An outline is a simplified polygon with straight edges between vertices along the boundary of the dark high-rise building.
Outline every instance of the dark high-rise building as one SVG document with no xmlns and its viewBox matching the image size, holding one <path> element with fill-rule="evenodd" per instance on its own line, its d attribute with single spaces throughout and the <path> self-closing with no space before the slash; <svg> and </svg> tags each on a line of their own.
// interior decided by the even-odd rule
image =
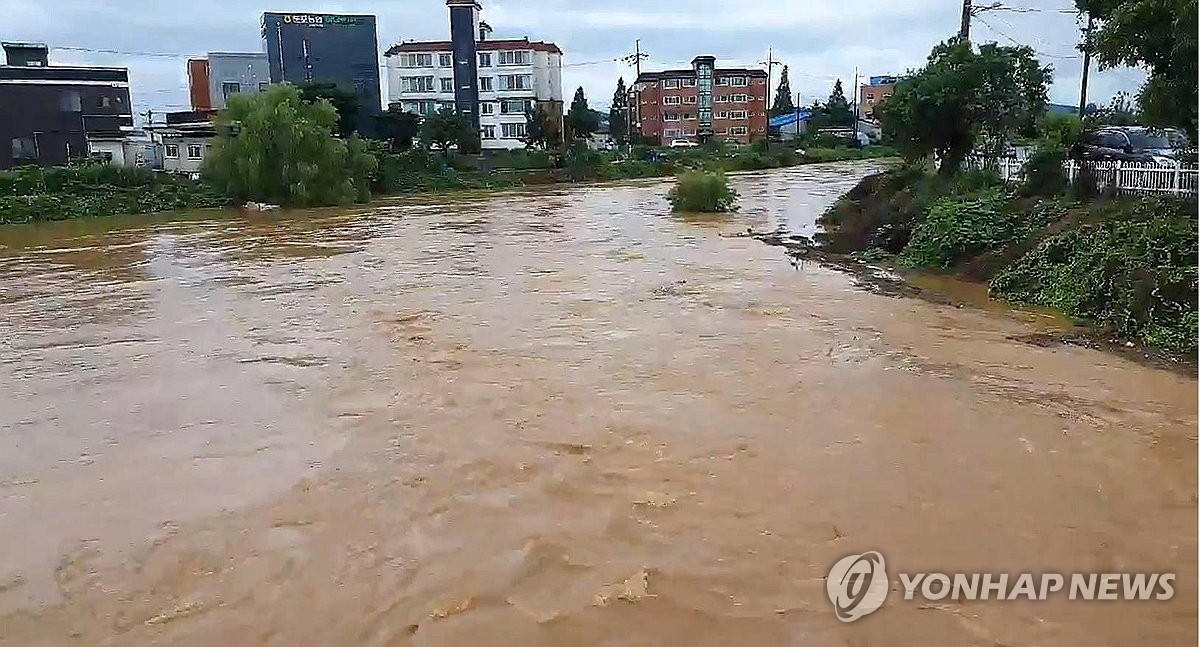
<svg viewBox="0 0 1200 647">
<path fill-rule="evenodd" d="M 287 82 L 299 85 L 310 83 L 331 83 L 354 92 L 359 98 L 362 108 L 358 120 L 359 131 L 371 132 L 372 117 L 382 112 L 376 20 L 373 15 L 286 13 L 267 12 L 262 15 L 261 30 L 269 66 L 271 82 Z"/>
<path fill-rule="evenodd" d="M 479 15 L 481 8 L 477 0 L 447 0 L 450 16 L 451 51 L 454 63 L 453 70 L 455 103 L 457 112 L 466 117 L 470 124 L 472 132 L 480 132 L 480 117 L 478 113 L 479 96 L 476 39 L 477 34 L 481 34 Z"/>
</svg>

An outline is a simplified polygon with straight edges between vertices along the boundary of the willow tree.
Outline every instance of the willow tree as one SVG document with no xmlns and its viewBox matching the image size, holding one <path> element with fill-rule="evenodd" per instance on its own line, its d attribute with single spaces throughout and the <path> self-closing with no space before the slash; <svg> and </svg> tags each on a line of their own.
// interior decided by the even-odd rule
<svg viewBox="0 0 1200 647">
<path fill-rule="evenodd" d="M 337 111 L 328 100 L 304 101 L 299 90 L 291 85 L 273 85 L 266 92 L 231 96 L 227 109 L 216 120 L 217 137 L 206 159 L 202 173 L 208 183 L 240 203 L 249 200 L 293 206 L 321 206 L 366 201 L 370 196 L 369 180 L 377 161 L 367 152 L 365 142 L 355 137 L 345 142 L 333 136 L 340 122 Z"/>
</svg>

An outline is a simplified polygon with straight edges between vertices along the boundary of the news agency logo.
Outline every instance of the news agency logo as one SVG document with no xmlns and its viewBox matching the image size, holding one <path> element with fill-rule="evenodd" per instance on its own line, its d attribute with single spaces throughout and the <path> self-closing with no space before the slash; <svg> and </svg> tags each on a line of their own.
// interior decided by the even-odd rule
<svg viewBox="0 0 1200 647">
<path fill-rule="evenodd" d="M 1049 573 L 1023 573 L 1011 575 L 1006 573 L 935 573 L 898 573 L 904 601 L 911 600 L 918 595 L 925 600 L 984 601 L 1044 600 L 1056 594 L 1071 600 L 1160 600 L 1170 600 L 1174 594 L 1175 573 L 1077 573 L 1071 574 Z M 891 588 L 883 555 L 876 550 L 844 557 L 834 564 L 826 580 L 826 588 L 837 618 L 843 622 L 853 622 L 881 608 Z"/>
<path fill-rule="evenodd" d="M 827 593 L 833 605 L 837 618 L 843 622 L 852 622 L 879 609 L 885 600 L 889 590 L 889 581 L 886 570 L 884 557 L 878 552 L 872 551 L 861 554 L 847 556 L 835 563 L 827 578 L 826 585 Z"/>
</svg>

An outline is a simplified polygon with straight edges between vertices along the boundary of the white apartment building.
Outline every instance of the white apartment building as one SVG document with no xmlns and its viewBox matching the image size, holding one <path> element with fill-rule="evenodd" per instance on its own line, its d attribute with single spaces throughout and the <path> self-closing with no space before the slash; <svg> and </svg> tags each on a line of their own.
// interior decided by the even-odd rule
<svg viewBox="0 0 1200 647">
<path fill-rule="evenodd" d="M 486 40 L 488 29 L 485 24 L 477 33 L 481 37 L 476 43 L 481 145 L 486 149 L 512 149 L 525 147 L 526 111 L 539 105 L 561 124 L 563 100 L 561 77 L 562 53 L 556 44 L 524 39 Z M 453 64 L 450 41 L 410 41 L 394 45 L 385 52 L 389 104 L 400 104 L 404 110 L 421 114 L 433 113 L 444 107 L 453 107 L 455 101 Z"/>
</svg>

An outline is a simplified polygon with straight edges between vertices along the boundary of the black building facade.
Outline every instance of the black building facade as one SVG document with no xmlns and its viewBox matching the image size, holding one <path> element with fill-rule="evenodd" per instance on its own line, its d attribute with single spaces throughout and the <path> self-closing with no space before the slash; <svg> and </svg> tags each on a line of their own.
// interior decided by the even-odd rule
<svg viewBox="0 0 1200 647">
<path fill-rule="evenodd" d="M 262 15 L 261 31 L 270 71 L 270 78 L 273 83 L 286 82 L 298 85 L 310 83 L 333 83 L 358 95 L 362 111 L 357 121 L 361 132 L 370 132 L 374 116 L 382 112 L 379 55 L 375 17 L 371 15 L 284 13 L 267 12 Z"/>
<path fill-rule="evenodd" d="M 25 164 L 58 165 L 89 155 L 89 138 L 120 138 L 132 129 L 133 123 L 127 68 L 47 66 L 45 56 L 28 56 L 31 46 L 5 44 L 6 50 L 22 52 L 16 59 L 24 64 L 0 66 L 0 169 Z"/>
</svg>

